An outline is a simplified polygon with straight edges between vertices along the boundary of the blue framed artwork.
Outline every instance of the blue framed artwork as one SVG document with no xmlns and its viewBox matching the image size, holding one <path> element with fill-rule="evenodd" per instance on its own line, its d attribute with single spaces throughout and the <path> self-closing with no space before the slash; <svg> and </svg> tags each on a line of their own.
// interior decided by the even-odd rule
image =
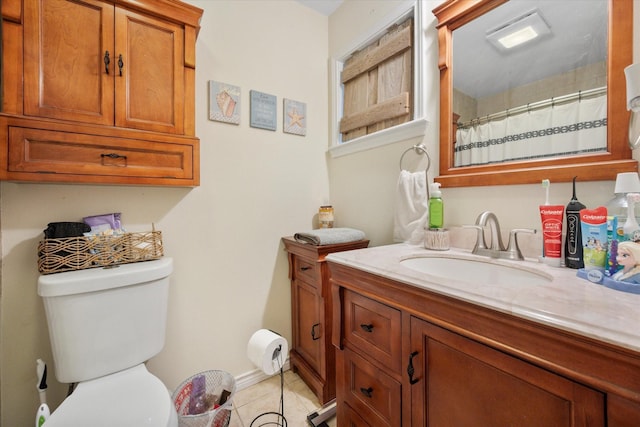
<svg viewBox="0 0 640 427">
<path fill-rule="evenodd" d="M 209 83 L 209 120 L 235 124 L 240 124 L 240 113 L 241 91 L 240 87 L 224 83 L 210 80 Z"/>
<path fill-rule="evenodd" d="M 306 105 L 305 103 L 288 99 L 284 99 L 283 132 L 302 136 L 306 136 Z"/>
<path fill-rule="evenodd" d="M 253 90 L 250 90 L 250 127 L 265 129 L 275 131 L 277 126 L 276 122 L 277 118 L 277 98 L 276 96 Z"/>
</svg>

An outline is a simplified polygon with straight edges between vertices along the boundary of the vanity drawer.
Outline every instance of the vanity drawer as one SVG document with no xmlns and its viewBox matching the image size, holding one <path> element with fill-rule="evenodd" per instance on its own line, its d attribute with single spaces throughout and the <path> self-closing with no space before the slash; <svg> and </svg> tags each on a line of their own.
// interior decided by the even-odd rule
<svg viewBox="0 0 640 427">
<path fill-rule="evenodd" d="M 401 426 L 401 383 L 396 380 L 357 354 L 345 348 L 341 355 L 344 369 L 343 373 L 344 395 L 344 401 L 358 414 L 372 425 L 379 426 Z"/>
<path fill-rule="evenodd" d="M 401 368 L 401 314 L 399 310 L 345 289 L 344 298 L 344 334 L 346 342 L 363 353 L 379 362 L 383 366 L 400 374 Z"/>
<path fill-rule="evenodd" d="M 321 281 L 321 273 L 320 264 L 317 262 L 308 260 L 299 256 L 295 256 L 293 264 L 294 268 L 293 275 L 292 279 L 296 279 L 301 280 L 312 286 L 317 288 Z"/>
</svg>

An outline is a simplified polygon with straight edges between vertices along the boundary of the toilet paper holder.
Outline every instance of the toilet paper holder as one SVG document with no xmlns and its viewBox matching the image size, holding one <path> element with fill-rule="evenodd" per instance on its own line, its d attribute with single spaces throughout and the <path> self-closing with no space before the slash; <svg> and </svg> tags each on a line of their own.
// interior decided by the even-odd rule
<svg viewBox="0 0 640 427">
<path fill-rule="evenodd" d="M 273 330 L 262 329 L 255 332 L 249 341 L 247 348 L 247 354 L 250 360 L 266 374 L 271 375 L 276 374 L 276 366 L 280 373 L 280 403 L 279 412 L 265 412 L 255 417 L 249 427 L 274 426 L 286 427 L 288 425 L 284 413 L 284 361 L 288 352 L 288 345 L 286 339 Z M 276 422 L 266 420 L 271 418 L 277 418 Z"/>
</svg>

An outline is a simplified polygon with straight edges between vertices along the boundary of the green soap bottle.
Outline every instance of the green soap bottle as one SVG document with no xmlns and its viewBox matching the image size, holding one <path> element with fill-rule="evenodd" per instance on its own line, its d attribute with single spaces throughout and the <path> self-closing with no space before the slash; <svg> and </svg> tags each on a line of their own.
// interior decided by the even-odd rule
<svg viewBox="0 0 640 427">
<path fill-rule="evenodd" d="M 429 212 L 429 229 L 434 228 L 436 229 L 443 228 L 444 206 L 441 196 L 440 186 L 441 184 L 437 182 L 431 184 L 431 189 L 430 196 L 428 204 Z"/>
</svg>

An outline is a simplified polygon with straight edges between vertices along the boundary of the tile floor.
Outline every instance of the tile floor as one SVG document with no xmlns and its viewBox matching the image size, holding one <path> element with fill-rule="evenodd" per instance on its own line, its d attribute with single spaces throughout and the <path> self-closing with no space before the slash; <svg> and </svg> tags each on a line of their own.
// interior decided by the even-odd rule
<svg viewBox="0 0 640 427">
<path fill-rule="evenodd" d="M 236 392 L 233 398 L 233 410 L 229 427 L 249 427 L 254 419 L 259 415 L 266 412 L 278 412 L 280 403 L 280 385 L 281 379 L 280 375 L 275 375 L 250 387 Z M 284 413 L 288 427 L 302 427 L 309 426 L 306 416 L 322 406 L 316 397 L 298 375 L 289 370 L 284 372 Z M 271 426 L 277 425 L 277 417 L 263 417 L 256 421 L 253 427 L 259 426 L 263 424 Z M 328 427 L 336 427 L 335 417 L 327 421 Z"/>
</svg>

